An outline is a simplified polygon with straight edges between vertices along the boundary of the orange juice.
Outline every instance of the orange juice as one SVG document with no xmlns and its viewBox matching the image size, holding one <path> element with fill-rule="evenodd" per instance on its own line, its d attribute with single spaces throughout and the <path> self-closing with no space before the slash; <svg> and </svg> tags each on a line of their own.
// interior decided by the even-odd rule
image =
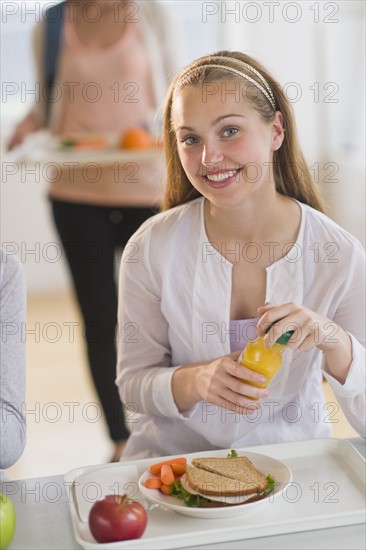
<svg viewBox="0 0 366 550">
<path fill-rule="evenodd" d="M 282 364 L 282 353 L 294 331 L 288 331 L 281 336 L 273 345 L 271 348 L 266 348 L 264 344 L 264 337 L 262 336 L 248 342 L 238 361 L 244 366 L 262 375 L 266 378 L 266 382 L 262 384 L 253 383 L 247 380 L 242 380 L 249 384 L 261 388 L 266 388 L 280 368 Z"/>
</svg>

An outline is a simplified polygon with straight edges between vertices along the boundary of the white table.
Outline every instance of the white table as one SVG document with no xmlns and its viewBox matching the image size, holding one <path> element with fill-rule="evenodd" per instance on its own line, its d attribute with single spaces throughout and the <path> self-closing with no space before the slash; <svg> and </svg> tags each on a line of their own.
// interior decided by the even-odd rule
<svg viewBox="0 0 366 550">
<path fill-rule="evenodd" d="M 36 550 L 47 549 L 67 550 L 81 548 L 76 542 L 73 534 L 68 503 L 62 475 L 3 482 L 2 491 L 8 494 L 12 499 L 16 508 L 17 520 L 17 529 L 12 543 L 9 549 L 32 549 Z M 365 525 L 358 525 L 310 531 L 215 544 L 205 545 L 193 548 L 206 549 L 270 549 L 309 549 L 313 550 L 322 549 L 364 549 L 366 545 L 366 536 Z M 365 441 L 359 437 L 349 440 L 364 457 L 366 454 Z"/>
</svg>

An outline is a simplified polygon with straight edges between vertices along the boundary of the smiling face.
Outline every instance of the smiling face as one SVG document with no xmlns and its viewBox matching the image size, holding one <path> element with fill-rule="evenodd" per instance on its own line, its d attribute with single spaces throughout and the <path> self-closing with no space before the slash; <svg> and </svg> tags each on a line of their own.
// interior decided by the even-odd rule
<svg viewBox="0 0 366 550">
<path fill-rule="evenodd" d="M 242 93 L 239 102 L 237 95 L 228 93 L 223 97 L 221 93 L 223 81 L 216 83 L 218 92 L 210 95 L 204 95 L 202 86 L 187 86 L 178 91 L 174 97 L 172 108 L 172 121 L 177 140 L 178 153 L 183 168 L 192 185 L 213 204 L 224 207 L 241 205 L 249 196 L 263 198 L 275 188 L 271 166 L 274 151 L 280 147 L 283 139 L 282 118 L 278 111 L 271 122 L 267 123 Z M 237 81 L 229 80 L 227 89 Z"/>
</svg>

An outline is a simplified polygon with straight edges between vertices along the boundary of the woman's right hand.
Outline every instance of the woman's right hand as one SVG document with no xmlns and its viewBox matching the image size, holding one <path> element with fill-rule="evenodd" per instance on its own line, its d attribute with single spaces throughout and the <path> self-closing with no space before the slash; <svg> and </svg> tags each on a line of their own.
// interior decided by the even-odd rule
<svg viewBox="0 0 366 550">
<path fill-rule="evenodd" d="M 8 141 L 6 147 L 8 151 L 10 151 L 22 143 L 27 135 L 36 131 L 40 129 L 41 125 L 34 115 L 30 113 L 17 125 L 14 132 Z"/>
<path fill-rule="evenodd" d="M 174 371 L 172 386 L 175 401 L 179 410 L 183 411 L 193 406 L 200 401 L 206 401 L 239 414 L 249 414 L 261 406 L 259 399 L 270 396 L 268 390 L 255 387 L 243 381 L 244 380 L 260 384 L 265 381 L 262 376 L 237 362 L 240 352 L 234 352 L 229 355 L 218 358 L 210 362 L 186 365 Z"/>
</svg>

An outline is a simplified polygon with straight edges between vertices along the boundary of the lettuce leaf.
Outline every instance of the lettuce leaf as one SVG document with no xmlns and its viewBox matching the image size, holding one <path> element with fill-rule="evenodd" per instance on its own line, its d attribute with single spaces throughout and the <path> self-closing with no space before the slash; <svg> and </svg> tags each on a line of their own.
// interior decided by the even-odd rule
<svg viewBox="0 0 366 550">
<path fill-rule="evenodd" d="M 227 458 L 231 458 L 238 457 L 238 455 L 237 451 L 232 449 L 230 453 L 227 456 Z"/>
<path fill-rule="evenodd" d="M 269 474 L 266 477 L 267 483 L 267 487 L 265 491 L 265 495 L 268 495 L 274 491 L 275 485 L 276 483 L 274 478 Z"/>
<path fill-rule="evenodd" d="M 190 507 L 198 507 L 202 506 L 202 504 L 206 503 L 210 503 L 215 502 L 207 498 L 200 495 L 194 495 L 188 492 L 182 485 L 179 481 L 175 481 L 172 486 L 171 496 L 183 500 L 186 505 Z"/>
</svg>

